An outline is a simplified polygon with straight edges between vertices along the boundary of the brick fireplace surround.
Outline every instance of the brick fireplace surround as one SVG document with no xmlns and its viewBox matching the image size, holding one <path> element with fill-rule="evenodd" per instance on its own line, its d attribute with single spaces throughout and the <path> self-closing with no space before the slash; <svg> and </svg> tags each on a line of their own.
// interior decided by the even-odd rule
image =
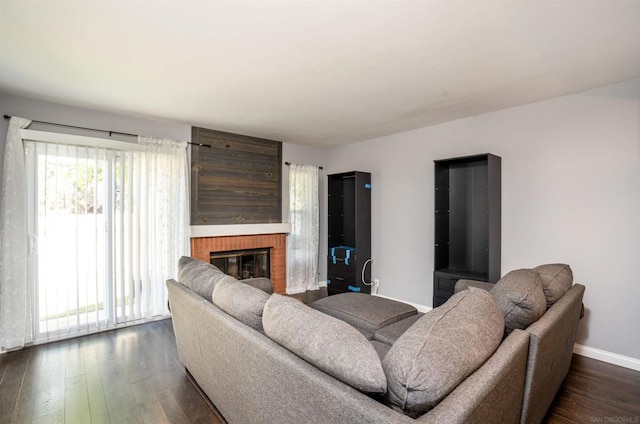
<svg viewBox="0 0 640 424">
<path fill-rule="evenodd" d="M 286 290 L 286 234 L 282 233 L 274 234 L 240 235 L 230 236 L 196 237 L 191 238 L 191 256 L 209 263 L 211 252 L 219 252 L 233 250 L 265 248 L 270 248 L 270 265 L 271 279 L 273 283 L 275 292 L 283 294 Z"/>
</svg>

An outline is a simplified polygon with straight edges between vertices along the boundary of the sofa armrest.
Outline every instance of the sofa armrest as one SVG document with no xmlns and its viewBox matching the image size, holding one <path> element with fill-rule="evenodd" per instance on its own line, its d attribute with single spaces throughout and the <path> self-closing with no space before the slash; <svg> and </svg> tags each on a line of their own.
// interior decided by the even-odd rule
<svg viewBox="0 0 640 424">
<path fill-rule="evenodd" d="M 454 290 L 454 294 L 467 289 L 470 287 L 473 287 L 483 289 L 489 292 L 494 286 L 495 284 L 482 281 L 463 279 L 459 279 L 456 283 Z"/>
<path fill-rule="evenodd" d="M 522 424 L 540 423 L 543 419 L 557 392 L 569 371 L 573 352 L 576 332 L 582 309 L 582 301 L 585 287 L 579 284 L 575 284 L 568 292 L 546 311 L 544 315 L 537 321 L 524 330 L 530 334 L 530 342 L 522 419 Z"/>
</svg>

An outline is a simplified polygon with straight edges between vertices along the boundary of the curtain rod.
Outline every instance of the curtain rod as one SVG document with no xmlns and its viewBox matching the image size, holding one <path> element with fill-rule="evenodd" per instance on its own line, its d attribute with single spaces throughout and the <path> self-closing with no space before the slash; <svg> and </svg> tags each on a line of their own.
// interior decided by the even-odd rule
<svg viewBox="0 0 640 424">
<path fill-rule="evenodd" d="M 290 166 L 291 164 L 291 162 L 285 162 L 285 165 Z M 321 170 L 323 170 L 323 167 L 321 166 L 317 167 Z"/>
<path fill-rule="evenodd" d="M 35 120 L 31 120 L 31 122 L 36 123 L 58 126 L 62 127 L 80 129 L 98 132 L 108 133 L 110 138 L 114 134 L 127 136 L 138 137 L 139 135 L 135 134 L 115 131 L 105 130 L 98 129 L 78 126 L 62 124 L 43 121 Z M 187 144 L 200 146 L 209 148 L 213 147 L 211 145 L 199 143 L 187 142 Z M 5 114 L 4 119 L 8 120 L 12 117 Z"/>
</svg>

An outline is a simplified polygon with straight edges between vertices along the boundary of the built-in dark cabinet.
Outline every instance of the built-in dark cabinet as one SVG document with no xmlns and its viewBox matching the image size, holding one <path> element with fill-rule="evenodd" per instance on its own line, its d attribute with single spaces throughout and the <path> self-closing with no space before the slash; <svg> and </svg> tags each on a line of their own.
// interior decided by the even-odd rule
<svg viewBox="0 0 640 424">
<path fill-rule="evenodd" d="M 501 157 L 490 154 L 476 155 L 435 161 L 435 226 L 433 307 L 437 307 L 444 303 L 454 292 L 455 283 L 460 279 L 471 279 L 495 283 L 500 278 L 501 256 Z"/>
<path fill-rule="evenodd" d="M 371 261 L 371 178 L 370 173 L 354 171 L 344 173 L 328 175 L 328 221 L 327 225 L 328 233 L 328 264 L 327 268 L 328 294 L 335 294 L 351 291 L 363 293 L 370 293 L 371 287 L 363 283 L 363 275 L 366 282 L 370 282 Z"/>
</svg>

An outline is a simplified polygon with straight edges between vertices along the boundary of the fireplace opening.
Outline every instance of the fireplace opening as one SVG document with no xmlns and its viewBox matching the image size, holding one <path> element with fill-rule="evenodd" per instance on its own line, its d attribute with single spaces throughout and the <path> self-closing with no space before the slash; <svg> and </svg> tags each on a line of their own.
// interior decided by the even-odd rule
<svg viewBox="0 0 640 424">
<path fill-rule="evenodd" d="M 260 248 L 258 249 L 249 249 L 219 252 L 210 252 L 210 263 L 218 268 L 223 272 L 234 277 L 239 280 L 250 278 L 265 277 L 270 278 L 270 248 Z"/>
</svg>

